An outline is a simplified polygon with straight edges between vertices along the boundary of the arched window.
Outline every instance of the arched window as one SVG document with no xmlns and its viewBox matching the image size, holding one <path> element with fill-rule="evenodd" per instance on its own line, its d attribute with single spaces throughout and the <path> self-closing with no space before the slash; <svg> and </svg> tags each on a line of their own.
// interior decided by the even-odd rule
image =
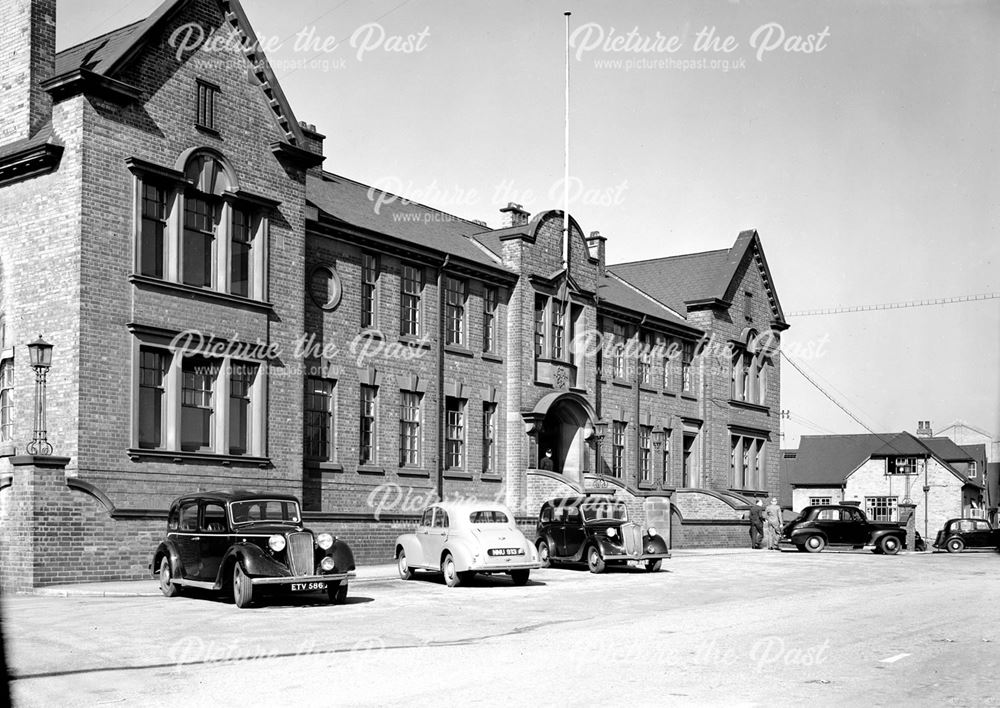
<svg viewBox="0 0 1000 708">
<path fill-rule="evenodd" d="M 222 155 L 212 148 L 185 150 L 172 170 L 133 159 L 128 164 L 139 180 L 139 204 L 137 208 L 136 273 L 141 276 L 177 282 L 197 288 L 260 300 L 267 299 L 265 278 L 267 214 L 279 202 L 249 194 L 241 189 L 236 172 Z"/>
</svg>

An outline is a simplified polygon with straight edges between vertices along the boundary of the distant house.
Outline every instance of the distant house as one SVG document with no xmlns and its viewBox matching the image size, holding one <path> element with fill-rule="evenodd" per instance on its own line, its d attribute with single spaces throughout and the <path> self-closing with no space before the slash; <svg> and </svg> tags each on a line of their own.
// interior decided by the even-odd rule
<svg viewBox="0 0 1000 708">
<path fill-rule="evenodd" d="M 907 432 L 885 434 L 802 436 L 798 451 L 786 451 L 782 458 L 788 474 L 793 510 L 798 511 L 807 506 L 857 501 L 872 519 L 899 521 L 899 503 L 909 500 L 916 504 L 917 531 L 926 536 L 933 535 L 947 519 L 962 516 L 986 517 L 985 492 L 979 462 L 975 456 L 946 437 L 919 438 Z"/>
<path fill-rule="evenodd" d="M 981 475 L 978 479 L 986 488 L 986 505 L 989 511 L 990 519 L 993 523 L 997 523 L 998 509 L 1000 502 L 1000 440 L 979 427 L 960 421 L 956 421 L 935 432 L 935 437 L 947 437 L 974 456 L 977 461 L 977 472 Z M 930 432 L 930 422 L 925 420 L 927 432 Z"/>
</svg>

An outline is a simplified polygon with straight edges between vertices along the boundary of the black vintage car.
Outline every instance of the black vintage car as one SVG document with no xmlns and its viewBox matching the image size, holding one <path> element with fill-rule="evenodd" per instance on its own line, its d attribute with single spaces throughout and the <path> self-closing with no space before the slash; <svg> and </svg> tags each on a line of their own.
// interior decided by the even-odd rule
<svg viewBox="0 0 1000 708">
<path fill-rule="evenodd" d="M 897 522 L 871 522 L 859 507 L 847 505 L 806 506 L 797 518 L 785 525 L 779 545 L 793 545 L 797 550 L 816 553 L 822 551 L 826 546 L 857 548 L 871 547 L 874 552 L 893 555 L 906 546 L 906 530 Z M 915 545 L 917 550 L 924 550 L 924 542 L 916 532 Z"/>
<path fill-rule="evenodd" d="M 303 526 L 298 500 L 294 496 L 239 490 L 198 493 L 178 498 L 170 507 L 166 537 L 157 547 L 150 568 L 158 576 L 161 592 L 168 597 L 176 596 L 185 587 L 232 592 L 236 606 L 247 607 L 264 588 L 280 589 L 292 592 L 326 591 L 332 603 L 341 604 L 347 599 L 349 577 L 354 577 L 355 564 L 352 551 L 347 544 L 328 533 L 315 534 Z"/>
<path fill-rule="evenodd" d="M 982 519 L 966 518 L 958 518 L 947 521 L 942 529 L 938 531 L 933 547 L 940 549 L 944 549 L 952 553 L 958 553 L 967 548 L 994 548 L 1000 552 L 1000 530 L 993 528 L 988 521 Z"/>
<path fill-rule="evenodd" d="M 593 573 L 601 573 L 608 563 L 624 564 L 630 561 L 644 563 L 647 570 L 656 571 L 661 567 L 662 559 L 671 557 L 667 543 L 655 528 L 642 529 L 640 525 L 629 520 L 628 508 L 624 503 L 604 495 L 559 498 L 547 501 L 541 506 L 536 534 L 536 545 L 543 568 L 555 563 L 570 563 L 585 562 Z"/>
</svg>

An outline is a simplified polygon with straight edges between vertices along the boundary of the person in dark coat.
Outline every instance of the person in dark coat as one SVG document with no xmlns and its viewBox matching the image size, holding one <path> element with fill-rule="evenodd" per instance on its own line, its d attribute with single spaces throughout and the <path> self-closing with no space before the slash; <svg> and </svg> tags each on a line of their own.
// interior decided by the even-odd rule
<svg viewBox="0 0 1000 708">
<path fill-rule="evenodd" d="M 749 511 L 750 527 L 749 531 L 751 539 L 752 548 L 760 550 L 763 537 L 764 516 L 763 515 L 763 502 L 759 499 L 749 507 Z"/>
<path fill-rule="evenodd" d="M 552 452 L 550 448 L 545 451 L 545 457 L 541 461 L 539 465 L 539 469 L 541 470 L 554 471 L 554 465 L 552 457 Z"/>
</svg>

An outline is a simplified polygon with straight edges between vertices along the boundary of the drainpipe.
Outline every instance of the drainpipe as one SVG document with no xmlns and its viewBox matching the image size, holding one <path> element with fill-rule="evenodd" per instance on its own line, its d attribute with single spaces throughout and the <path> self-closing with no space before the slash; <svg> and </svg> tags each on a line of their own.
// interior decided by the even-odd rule
<svg viewBox="0 0 1000 708">
<path fill-rule="evenodd" d="M 635 395 L 634 404 L 634 412 L 635 428 L 633 436 L 635 442 L 634 447 L 634 456 L 636 475 L 636 483 L 635 488 L 638 489 L 640 485 L 641 467 L 641 452 L 639 444 L 640 440 L 640 398 L 641 396 L 639 367 L 642 357 L 642 353 L 641 349 L 642 343 L 642 330 L 647 321 L 647 316 L 643 314 L 636 331 L 637 346 L 634 350 L 638 353 L 635 368 L 635 378 L 634 391 Z"/>
<path fill-rule="evenodd" d="M 438 453 L 437 476 L 437 495 L 440 500 L 444 500 L 444 482 L 445 428 L 446 420 L 444 387 L 445 369 L 445 310 L 444 271 L 450 262 L 450 253 L 446 255 L 438 270 L 437 277 L 438 299 L 438 375 L 437 379 L 438 407 L 437 443 Z"/>
<path fill-rule="evenodd" d="M 924 469 L 925 482 L 923 487 L 924 495 L 924 514 L 925 518 L 924 522 L 925 532 L 924 534 L 925 544 L 928 537 L 928 522 L 929 512 L 928 508 L 930 487 L 928 481 L 928 466 L 926 458 L 923 465 Z"/>
</svg>

